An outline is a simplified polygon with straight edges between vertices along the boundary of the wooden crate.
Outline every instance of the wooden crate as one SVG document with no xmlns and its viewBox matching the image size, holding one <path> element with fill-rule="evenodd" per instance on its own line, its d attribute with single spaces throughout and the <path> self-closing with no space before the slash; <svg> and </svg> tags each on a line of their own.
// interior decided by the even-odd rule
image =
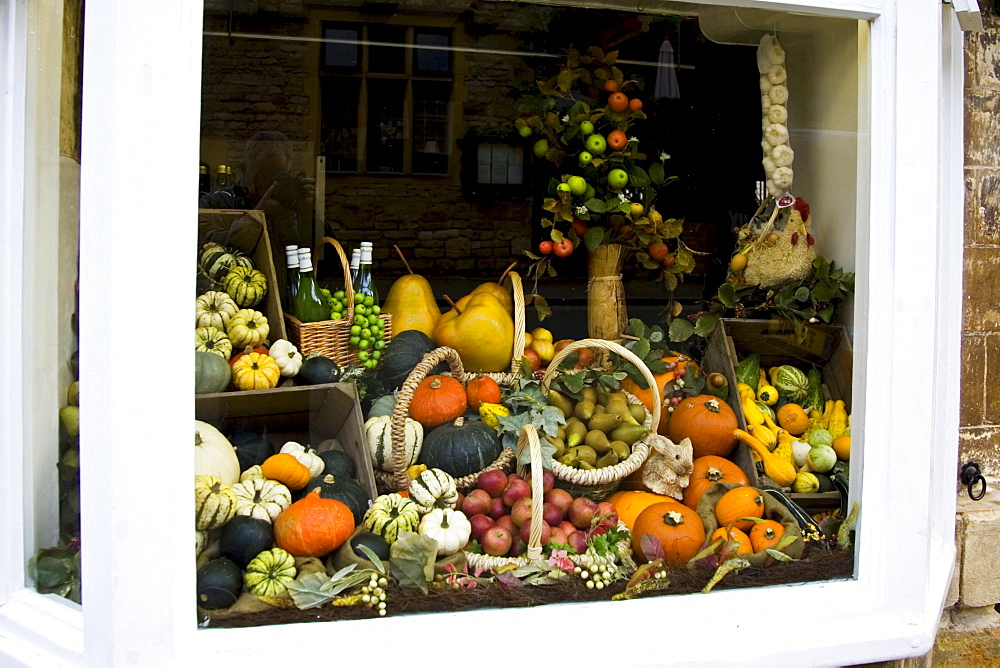
<svg viewBox="0 0 1000 668">
<path fill-rule="evenodd" d="M 791 364 L 806 371 L 813 367 L 820 371 L 827 398 L 844 400 L 847 411 L 851 413 L 853 354 L 850 338 L 842 326 L 810 325 L 805 341 L 798 341 L 791 323 L 781 319 L 762 320 L 722 319 L 712 337 L 706 355 L 706 365 L 711 352 L 713 363 L 722 359 L 722 369 L 712 368 L 726 376 L 731 390 L 728 402 L 735 412 L 741 428 L 746 430 L 746 423 L 736 390 L 735 369 L 739 361 L 754 351 L 761 356 L 761 368 L 784 364 Z M 791 494 L 792 498 L 811 511 L 829 510 L 839 506 L 839 492 L 826 492 L 814 494 Z M 756 480 L 756 469 L 751 460 L 751 481 L 753 485 Z"/>
<path fill-rule="evenodd" d="M 364 439 L 363 425 L 364 421 L 355 385 L 351 383 L 334 383 L 310 386 L 301 386 L 249 392 L 230 392 L 196 395 L 196 418 L 214 425 L 227 436 L 242 430 L 265 433 L 277 450 L 287 441 L 295 441 L 322 451 L 330 448 L 321 444 L 330 439 L 337 439 L 356 465 L 358 481 L 372 501 L 377 495 L 370 454 Z"/>
<path fill-rule="evenodd" d="M 287 339 L 286 329 L 281 306 L 282 283 L 278 279 L 272 256 L 272 250 L 264 213 L 257 210 L 231 210 L 199 209 L 198 224 L 198 248 L 210 241 L 235 248 L 247 254 L 252 260 L 256 269 L 260 270 L 266 278 L 268 289 L 263 301 L 254 308 L 262 313 L 268 319 L 269 330 L 268 341 Z"/>
</svg>

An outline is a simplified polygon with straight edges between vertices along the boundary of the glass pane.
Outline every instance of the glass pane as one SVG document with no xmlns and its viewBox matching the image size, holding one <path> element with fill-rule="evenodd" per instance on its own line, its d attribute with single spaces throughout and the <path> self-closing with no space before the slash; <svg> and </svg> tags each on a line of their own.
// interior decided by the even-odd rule
<svg viewBox="0 0 1000 668">
<path fill-rule="evenodd" d="M 324 28 L 324 38 L 322 63 L 326 67 L 346 71 L 357 71 L 361 65 L 361 48 L 360 43 L 361 33 L 360 28 L 349 26 L 332 26 Z"/>
<path fill-rule="evenodd" d="M 403 158 L 405 125 L 404 114 L 406 82 L 400 81 L 369 79 L 368 84 L 368 129 L 367 172 L 393 172 L 398 173 L 403 171 Z"/>
<path fill-rule="evenodd" d="M 430 32 L 421 30 L 415 32 L 416 56 L 415 70 L 420 73 L 446 73 L 451 71 L 450 33 L 444 33 Z"/>
<path fill-rule="evenodd" d="M 361 80 L 336 77 L 323 78 L 322 152 L 326 159 L 326 170 L 333 172 L 356 172 L 358 168 L 358 103 Z"/>
<path fill-rule="evenodd" d="M 448 169 L 448 160 L 450 151 L 448 136 L 451 83 L 414 81 L 413 86 L 414 109 L 413 124 L 413 171 L 419 173 L 446 173 Z"/>
<path fill-rule="evenodd" d="M 368 38 L 370 43 L 368 47 L 368 72 L 381 73 L 401 74 L 405 72 L 407 51 L 405 47 L 406 41 L 406 28 L 402 27 L 378 25 L 368 25 Z"/>
</svg>

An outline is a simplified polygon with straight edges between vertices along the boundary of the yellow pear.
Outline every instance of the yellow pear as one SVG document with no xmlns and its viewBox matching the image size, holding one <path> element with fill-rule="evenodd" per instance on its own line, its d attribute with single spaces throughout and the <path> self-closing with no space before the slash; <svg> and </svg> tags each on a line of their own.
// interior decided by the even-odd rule
<svg viewBox="0 0 1000 668">
<path fill-rule="evenodd" d="M 462 311 L 468 302 L 475 294 L 486 293 L 491 294 L 499 300 L 509 314 L 512 310 L 512 298 L 510 292 L 500 284 L 491 282 L 487 282 L 477 286 L 467 295 L 459 300 L 455 305 Z"/>
<path fill-rule="evenodd" d="M 488 291 L 468 295 L 466 302 L 442 315 L 432 337 L 437 345 L 454 348 L 459 354 L 467 371 L 480 372 L 502 372 L 510 366 L 514 335 L 512 318 L 500 300 Z"/>
<path fill-rule="evenodd" d="M 419 330 L 431 338 L 441 315 L 429 283 L 423 276 L 416 274 L 408 274 L 401 277 L 394 282 L 382 307 L 382 312 L 392 314 L 392 333 L 410 330 Z"/>
</svg>

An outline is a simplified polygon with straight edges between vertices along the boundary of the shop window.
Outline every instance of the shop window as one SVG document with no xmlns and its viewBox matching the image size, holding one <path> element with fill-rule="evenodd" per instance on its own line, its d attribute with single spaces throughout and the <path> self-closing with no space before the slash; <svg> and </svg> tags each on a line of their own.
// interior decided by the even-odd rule
<svg viewBox="0 0 1000 668">
<path fill-rule="evenodd" d="M 323 28 L 324 43 L 320 73 L 323 112 L 321 133 L 328 172 L 387 174 L 448 174 L 451 154 L 453 73 L 451 47 L 452 31 L 419 27 L 366 23 L 357 25 L 325 24 Z"/>
</svg>

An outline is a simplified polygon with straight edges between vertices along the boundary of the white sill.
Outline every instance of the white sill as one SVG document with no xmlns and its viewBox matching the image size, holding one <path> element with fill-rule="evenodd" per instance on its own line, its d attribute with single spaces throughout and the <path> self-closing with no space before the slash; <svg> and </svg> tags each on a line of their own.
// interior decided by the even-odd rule
<svg viewBox="0 0 1000 668">
<path fill-rule="evenodd" d="M 5 662 L 8 658 L 15 665 L 35 666 L 80 664 L 83 656 L 84 642 L 82 606 L 53 594 L 41 595 L 29 589 L 22 589 L 13 593 L 8 601 L 0 607 L 0 657 L 4 657 L 3 665 L 11 665 Z"/>
</svg>

